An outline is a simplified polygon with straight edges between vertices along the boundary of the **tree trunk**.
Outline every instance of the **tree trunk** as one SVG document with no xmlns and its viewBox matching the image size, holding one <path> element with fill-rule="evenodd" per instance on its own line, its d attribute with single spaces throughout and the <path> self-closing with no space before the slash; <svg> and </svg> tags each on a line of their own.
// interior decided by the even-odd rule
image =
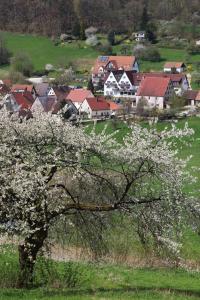
<svg viewBox="0 0 200 300">
<path fill-rule="evenodd" d="M 20 288 L 27 288 L 32 286 L 33 285 L 33 281 L 34 269 L 37 257 L 38 252 L 40 251 L 43 245 L 48 233 L 47 230 L 41 230 L 36 233 L 25 239 L 24 243 L 18 247 L 19 255 L 20 274 L 19 279 L 19 284 L 18 284 Z"/>
</svg>

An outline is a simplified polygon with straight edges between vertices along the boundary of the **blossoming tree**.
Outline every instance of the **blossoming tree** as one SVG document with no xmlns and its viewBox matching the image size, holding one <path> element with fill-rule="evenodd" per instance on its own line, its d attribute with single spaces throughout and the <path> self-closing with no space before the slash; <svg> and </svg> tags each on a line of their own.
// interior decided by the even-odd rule
<svg viewBox="0 0 200 300">
<path fill-rule="evenodd" d="M 107 135 L 103 132 L 97 136 L 93 130 L 90 134 L 85 134 L 82 128 L 74 127 L 57 116 L 36 114 L 32 119 L 23 121 L 1 110 L 0 115 L 0 223 L 1 231 L 20 237 L 19 252 L 19 257 L 21 272 L 21 285 L 25 286 L 32 280 L 34 268 L 38 253 L 43 246 L 51 227 L 63 216 L 73 222 L 71 217 L 74 213 L 87 214 L 88 223 L 91 215 L 103 220 L 109 214 L 115 211 L 132 216 L 140 221 L 141 228 L 149 229 L 155 239 L 162 241 L 172 240 L 174 231 L 172 226 L 178 226 L 181 216 L 181 210 L 184 205 L 185 198 L 182 192 L 185 174 L 185 163 L 177 158 L 177 153 L 174 149 L 173 138 L 179 138 L 191 134 L 191 130 L 186 127 L 182 131 L 174 128 L 159 133 L 154 130 L 143 129 L 139 126 L 132 127 L 131 133 L 125 136 L 122 143 L 117 142 L 114 135 Z"/>
</svg>

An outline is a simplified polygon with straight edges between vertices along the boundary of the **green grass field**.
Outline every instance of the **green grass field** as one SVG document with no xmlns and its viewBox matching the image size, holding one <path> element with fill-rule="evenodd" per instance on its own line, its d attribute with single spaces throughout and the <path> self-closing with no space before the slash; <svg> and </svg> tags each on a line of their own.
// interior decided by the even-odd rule
<svg viewBox="0 0 200 300">
<path fill-rule="evenodd" d="M 55 65 L 61 60 L 67 63 L 71 62 L 75 62 L 82 70 L 86 70 L 90 71 L 95 59 L 99 54 L 99 52 L 80 41 L 69 44 L 55 46 L 49 38 L 24 34 L 5 32 L 1 32 L 5 38 L 8 47 L 13 54 L 20 52 L 24 52 L 29 54 L 32 59 L 34 66 L 36 71 L 44 69 L 45 65 L 49 63 Z M 181 50 L 165 48 L 160 48 L 159 50 L 161 54 L 162 61 L 157 63 L 153 62 L 144 61 L 140 62 L 140 66 L 142 71 L 151 71 L 153 70 L 158 71 L 163 69 L 163 66 L 166 61 L 185 61 L 187 54 L 185 49 Z M 200 55 L 191 55 L 191 62 L 193 70 L 195 69 L 195 62 L 200 61 Z M 121 49 L 123 45 L 118 45 L 113 47 L 113 52 L 120 55 L 121 53 Z M 8 67 L 1 67 L 0 72 L 0 76 L 7 73 Z M 132 47 L 129 41 L 128 45 L 130 49 L 128 55 L 132 54 Z M 100 37 L 103 42 L 106 37 Z"/>
<path fill-rule="evenodd" d="M 3 264 L 1 254 L 0 258 L 1 273 L 0 278 L 0 300 L 37 300 L 41 299 L 48 300 L 62 300 L 66 299 L 73 300 L 120 300 L 132 299 L 151 300 L 191 300 L 200 298 L 200 286 L 199 288 L 200 273 L 190 272 L 182 270 L 162 268 L 158 269 L 150 268 L 141 268 L 135 269 L 130 267 L 98 264 L 89 263 L 85 264 L 75 263 L 70 263 L 74 270 L 79 270 L 79 283 L 73 288 L 69 286 L 66 277 L 70 279 L 66 270 L 68 263 L 53 263 L 51 272 L 54 274 L 53 280 L 50 273 L 45 275 L 45 266 L 42 264 L 43 270 L 41 274 L 41 268 L 37 268 L 36 276 L 44 276 L 43 280 L 48 276 L 49 281 L 42 285 L 29 290 L 22 290 L 14 288 L 6 288 L 2 286 L 3 279 L 5 281 L 6 276 L 4 272 L 6 268 L 10 267 L 9 271 L 12 272 L 16 266 L 16 260 L 11 271 L 11 263 L 13 263 L 13 257 L 17 260 L 17 256 L 13 254 L 12 261 L 10 257 L 6 260 L 7 264 Z"/>
<path fill-rule="evenodd" d="M 77 62 L 84 64 L 87 70 L 88 60 L 94 60 L 98 54 L 97 52 L 90 47 L 87 47 L 84 42 L 74 42 L 70 44 L 64 45 L 55 46 L 49 38 L 30 35 L 24 34 L 19 34 L 6 32 L 2 32 L 3 35 L 6 41 L 7 47 L 9 48 L 13 55 L 19 52 L 23 52 L 29 54 L 32 59 L 36 71 L 37 70 L 44 70 L 45 65 L 49 63 L 55 65 L 61 60 L 63 60 L 67 63 L 72 61 Z"/>
</svg>

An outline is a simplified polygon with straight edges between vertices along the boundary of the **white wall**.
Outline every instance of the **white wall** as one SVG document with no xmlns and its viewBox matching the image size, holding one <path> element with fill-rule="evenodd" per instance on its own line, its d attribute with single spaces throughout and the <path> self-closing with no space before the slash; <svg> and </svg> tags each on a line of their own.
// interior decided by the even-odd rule
<svg viewBox="0 0 200 300">
<path fill-rule="evenodd" d="M 147 101 L 150 108 L 156 107 L 160 109 L 164 109 L 164 97 L 155 97 L 149 96 L 151 97 L 147 96 L 136 96 L 136 107 L 138 103 L 141 98 L 145 98 Z"/>
</svg>

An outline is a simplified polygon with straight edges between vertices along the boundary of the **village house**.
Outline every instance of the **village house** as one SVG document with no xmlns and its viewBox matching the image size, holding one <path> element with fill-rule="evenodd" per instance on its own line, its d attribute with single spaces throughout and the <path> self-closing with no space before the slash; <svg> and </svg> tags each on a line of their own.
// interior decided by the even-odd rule
<svg viewBox="0 0 200 300">
<path fill-rule="evenodd" d="M 92 98 L 94 97 L 93 93 L 89 90 L 83 89 L 75 89 L 70 91 L 66 98 L 67 100 L 71 100 L 75 106 L 78 110 L 82 110 L 81 109 L 83 103 L 86 98 Z"/>
<path fill-rule="evenodd" d="M 82 105 L 81 110 L 81 115 L 86 115 L 89 119 L 96 118 L 108 117 L 116 115 L 121 110 L 121 106 L 111 101 L 106 100 L 105 98 L 101 96 L 102 97 L 97 97 L 89 98 L 85 99 Z"/>
<path fill-rule="evenodd" d="M 136 73 L 132 71 L 124 71 L 114 71 L 109 74 L 105 81 L 104 86 L 104 96 L 109 96 L 117 98 L 123 98 L 121 97 L 130 98 L 134 98 L 137 91 L 140 85 L 142 80 L 146 77 L 151 77 L 170 78 L 174 89 L 175 93 L 180 96 L 187 90 L 190 88 L 188 80 L 186 74 L 176 74 L 156 72 L 148 73 Z"/>
<path fill-rule="evenodd" d="M 182 73 L 186 71 L 186 65 L 182 62 L 166 62 L 164 66 L 164 72 L 169 73 Z"/>
<path fill-rule="evenodd" d="M 141 42 L 146 40 L 146 35 L 145 31 L 138 31 L 140 32 L 135 32 L 134 35 L 134 37 L 137 42 Z"/>
<path fill-rule="evenodd" d="M 31 92 L 27 91 L 23 93 L 19 92 L 12 92 L 6 95 L 3 100 L 3 103 L 8 111 L 21 113 L 23 111 L 29 111 L 31 108 L 35 100 L 32 95 Z"/>
<path fill-rule="evenodd" d="M 100 97 L 96 97 L 98 98 L 93 97 L 95 98 L 89 98 L 85 99 L 82 105 L 81 110 L 81 114 L 83 115 L 85 114 L 90 119 L 94 118 L 107 117 L 111 114 L 109 105 L 105 99 L 106 98 Z"/>
<path fill-rule="evenodd" d="M 184 96 L 186 100 L 186 104 L 190 106 L 200 106 L 200 91 L 192 90 L 188 90 L 184 95 Z"/>
<path fill-rule="evenodd" d="M 111 96 L 116 98 L 123 97 L 128 97 L 130 98 L 134 96 L 136 92 L 135 79 L 135 75 L 140 73 L 136 73 L 133 71 L 129 71 L 117 70 L 119 71 L 114 71 L 110 72 L 110 73 L 106 79 L 104 85 L 104 96 Z"/>
<path fill-rule="evenodd" d="M 35 99 L 36 97 L 36 90 L 34 86 L 35 85 L 30 85 L 14 84 L 13 86 L 12 84 L 11 91 L 11 92 L 18 93 L 24 93 L 28 92 L 32 94 Z"/>
<path fill-rule="evenodd" d="M 103 86 L 105 79 L 111 71 L 115 71 L 119 70 L 139 72 L 139 66 L 135 56 L 99 56 L 96 61 L 94 66 L 92 70 L 92 81 L 94 86 L 96 87 L 103 88 Z"/>
<path fill-rule="evenodd" d="M 168 107 L 170 98 L 173 96 L 174 92 L 173 86 L 171 81 L 170 78 L 156 77 L 145 77 L 142 81 L 140 86 L 136 95 L 136 106 L 141 99 L 145 99 L 147 103 L 147 105 L 151 108 L 156 107 L 160 109 L 163 109 Z"/>
</svg>

